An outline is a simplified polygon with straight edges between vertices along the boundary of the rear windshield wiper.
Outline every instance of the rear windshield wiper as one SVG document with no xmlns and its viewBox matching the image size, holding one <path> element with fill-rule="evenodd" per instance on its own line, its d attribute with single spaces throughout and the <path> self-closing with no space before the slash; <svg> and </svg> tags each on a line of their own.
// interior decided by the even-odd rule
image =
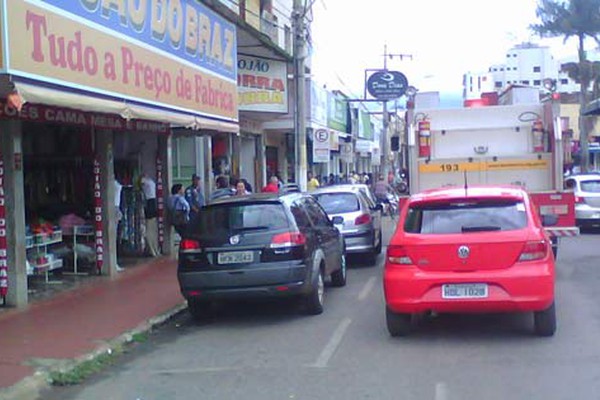
<svg viewBox="0 0 600 400">
<path fill-rule="evenodd" d="M 501 230 L 501 226 L 462 226 L 461 228 L 461 232 L 474 232 L 493 231 L 497 231 Z"/>
<path fill-rule="evenodd" d="M 239 232 L 244 231 L 264 230 L 266 230 L 271 229 L 268 227 L 270 226 L 252 226 L 248 227 L 241 227 L 233 228 L 233 231 Z"/>
</svg>

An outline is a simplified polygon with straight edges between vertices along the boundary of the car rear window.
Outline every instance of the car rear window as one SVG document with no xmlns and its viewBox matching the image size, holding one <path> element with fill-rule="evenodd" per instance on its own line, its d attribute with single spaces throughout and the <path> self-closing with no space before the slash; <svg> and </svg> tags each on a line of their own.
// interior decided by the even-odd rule
<svg viewBox="0 0 600 400">
<path fill-rule="evenodd" d="M 581 190 L 585 192 L 598 193 L 600 193 L 600 180 L 587 180 L 585 181 L 581 181 L 580 186 L 581 184 Z"/>
<path fill-rule="evenodd" d="M 228 233 L 244 231 L 262 231 L 280 229 L 284 229 L 289 227 L 287 216 L 283 205 L 278 203 L 242 204 L 232 203 L 234 204 L 226 204 L 210 206 L 202 209 L 197 219 L 193 222 L 194 230 L 197 230 L 204 235 L 214 235 L 224 231 Z"/>
<path fill-rule="evenodd" d="M 450 203 L 417 205 L 409 207 L 404 226 L 405 232 L 427 234 L 445 234 L 466 233 L 488 231 L 505 231 L 523 229 L 527 224 L 527 219 L 524 202 L 519 201 L 470 201 Z"/>
<path fill-rule="evenodd" d="M 360 210 L 359 201 L 355 193 L 322 193 L 322 194 L 313 195 L 323 208 L 327 214 L 337 214 L 353 212 Z"/>
</svg>

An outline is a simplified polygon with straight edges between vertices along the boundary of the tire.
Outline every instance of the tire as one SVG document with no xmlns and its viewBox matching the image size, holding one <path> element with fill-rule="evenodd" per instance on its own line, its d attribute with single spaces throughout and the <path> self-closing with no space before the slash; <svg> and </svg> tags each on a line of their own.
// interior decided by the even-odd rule
<svg viewBox="0 0 600 400">
<path fill-rule="evenodd" d="M 317 315 L 323 313 L 324 294 L 325 286 L 323 269 L 319 267 L 319 272 L 317 277 L 310 292 L 304 299 L 304 306 L 306 314 L 311 315 Z"/>
<path fill-rule="evenodd" d="M 379 242 L 376 248 L 375 249 L 375 254 L 380 255 L 382 251 L 382 243 L 383 239 L 382 232 L 380 229 L 379 234 Z"/>
<path fill-rule="evenodd" d="M 188 300 L 188 309 L 192 317 L 196 320 L 204 320 L 212 315 L 212 305 L 210 302 L 202 301 Z"/>
<path fill-rule="evenodd" d="M 412 326 L 412 315 L 408 314 L 396 313 L 389 309 L 389 307 L 386 307 L 386 319 L 387 327 L 389 334 L 393 337 L 405 336 L 409 334 L 411 330 Z"/>
<path fill-rule="evenodd" d="M 534 312 L 534 330 L 536 335 L 546 337 L 553 336 L 556 330 L 557 325 L 556 320 L 555 303 L 554 305 L 554 301 L 551 306 L 544 310 L 540 311 Z"/>
<path fill-rule="evenodd" d="M 331 274 L 331 282 L 334 287 L 342 287 L 346 285 L 347 279 L 347 270 L 346 259 L 344 254 L 342 253 L 340 263 L 340 268 Z"/>
</svg>

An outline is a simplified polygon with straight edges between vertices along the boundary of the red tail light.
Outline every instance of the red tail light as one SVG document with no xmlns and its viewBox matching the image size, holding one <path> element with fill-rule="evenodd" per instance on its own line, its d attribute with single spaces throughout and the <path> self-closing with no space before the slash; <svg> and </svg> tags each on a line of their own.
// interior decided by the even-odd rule
<svg viewBox="0 0 600 400">
<path fill-rule="evenodd" d="M 575 203 L 580 204 L 581 204 L 585 203 L 585 199 L 584 197 L 576 196 L 575 197 Z"/>
<path fill-rule="evenodd" d="M 548 252 L 548 243 L 545 241 L 534 241 L 530 242 L 527 242 L 524 246 L 518 261 L 528 261 L 539 260 L 545 258 Z"/>
<path fill-rule="evenodd" d="M 297 246 L 302 246 L 306 244 L 306 239 L 305 235 L 299 232 L 287 232 L 274 235 L 271 241 L 270 248 L 277 248 Z"/>
<path fill-rule="evenodd" d="M 388 246 L 386 258 L 388 263 L 392 264 L 409 265 L 414 264 L 408 255 L 405 247 L 396 245 Z"/>
<path fill-rule="evenodd" d="M 355 219 L 355 225 L 360 225 L 367 224 L 371 222 L 371 215 L 369 214 L 362 214 Z"/>
<path fill-rule="evenodd" d="M 190 239 L 183 239 L 180 243 L 179 247 L 181 251 L 191 251 L 200 250 L 201 248 L 200 242 L 196 240 Z"/>
</svg>

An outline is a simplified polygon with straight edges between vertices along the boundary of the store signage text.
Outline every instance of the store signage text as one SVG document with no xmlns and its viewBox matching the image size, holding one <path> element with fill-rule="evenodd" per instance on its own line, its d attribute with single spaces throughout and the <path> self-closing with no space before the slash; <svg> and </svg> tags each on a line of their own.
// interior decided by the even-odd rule
<svg viewBox="0 0 600 400">
<path fill-rule="evenodd" d="M 94 193 L 95 235 L 96 266 L 96 268 L 99 275 L 101 273 L 104 261 L 103 259 L 104 251 L 103 230 L 102 207 L 101 167 L 101 165 L 99 161 L 95 158 L 93 170 L 94 182 Z"/>
<path fill-rule="evenodd" d="M 2 159 L 0 157 L 0 297 L 6 297 L 8 290 L 8 279 L 7 250 L 6 214 L 4 184 L 4 164 Z"/>
<path fill-rule="evenodd" d="M 264 59 L 255 57 L 239 56 L 238 61 L 238 83 L 239 109 L 249 111 L 278 112 L 286 113 L 288 111 L 287 96 L 287 66 L 285 62 Z"/>
<path fill-rule="evenodd" d="M 156 161 L 157 193 L 158 225 L 158 240 L 160 248 L 162 249 L 164 242 L 164 215 L 165 211 L 164 196 L 163 173 L 163 168 L 162 159 L 157 155 Z"/>
<path fill-rule="evenodd" d="M 40 122 L 57 123 L 73 125 L 92 126 L 103 129 L 160 133 L 169 133 L 169 125 L 158 122 L 141 120 L 127 120 L 111 115 L 90 113 L 76 110 L 32 104 L 25 104 L 22 108 L 20 112 L 14 108 L 5 103 L 0 102 L 0 119 L 19 119 Z"/>
<path fill-rule="evenodd" d="M 236 82 L 235 27 L 231 26 L 224 30 L 220 22 L 210 23 L 211 29 L 194 14 L 194 7 L 187 5 L 183 14 L 175 14 L 171 20 L 167 20 L 172 7 L 179 8 L 183 4 L 179 1 L 161 2 L 162 6 L 151 10 L 161 15 L 158 30 L 154 32 L 161 41 L 161 46 L 156 46 L 154 35 L 144 36 L 132 35 L 129 41 L 93 24 L 74 20 L 72 15 L 22 2 L 10 2 L 8 9 L 9 26 L 8 30 L 9 72 L 15 74 L 105 94 L 113 95 L 154 105 L 237 120 Z M 122 23 L 133 29 L 132 20 L 121 12 L 135 10 L 135 6 L 124 7 L 124 1 L 110 1 L 107 14 L 98 11 L 98 18 L 111 29 L 122 33 L 122 25 L 113 23 L 120 14 Z M 185 17 L 190 30 L 175 43 L 180 28 L 178 20 Z M 88 18 L 89 10 L 83 6 L 83 11 L 68 9 L 69 12 L 95 22 L 96 18 Z M 141 13 L 139 17 L 144 29 L 150 24 Z M 134 2 L 139 8 L 150 0 Z M 211 39 L 206 43 L 206 32 L 210 33 L 213 28 Z M 175 48 L 181 50 L 190 57 L 183 57 Z M 165 42 L 174 48 L 164 49 Z M 145 39 L 146 43 L 139 43 L 140 37 Z M 101 2 L 101 8 L 108 2 Z M 208 63 L 204 66 L 200 59 Z M 59 3 L 47 0 L 46 3 Z"/>
<path fill-rule="evenodd" d="M 184 59 L 231 78 L 235 77 L 236 41 L 236 27 L 198 2 L 187 0 L 80 0 L 76 1 L 42 0 L 44 2 L 93 23 L 105 26 L 114 31 L 145 43 L 150 46 L 167 52 L 176 57 Z"/>
</svg>

